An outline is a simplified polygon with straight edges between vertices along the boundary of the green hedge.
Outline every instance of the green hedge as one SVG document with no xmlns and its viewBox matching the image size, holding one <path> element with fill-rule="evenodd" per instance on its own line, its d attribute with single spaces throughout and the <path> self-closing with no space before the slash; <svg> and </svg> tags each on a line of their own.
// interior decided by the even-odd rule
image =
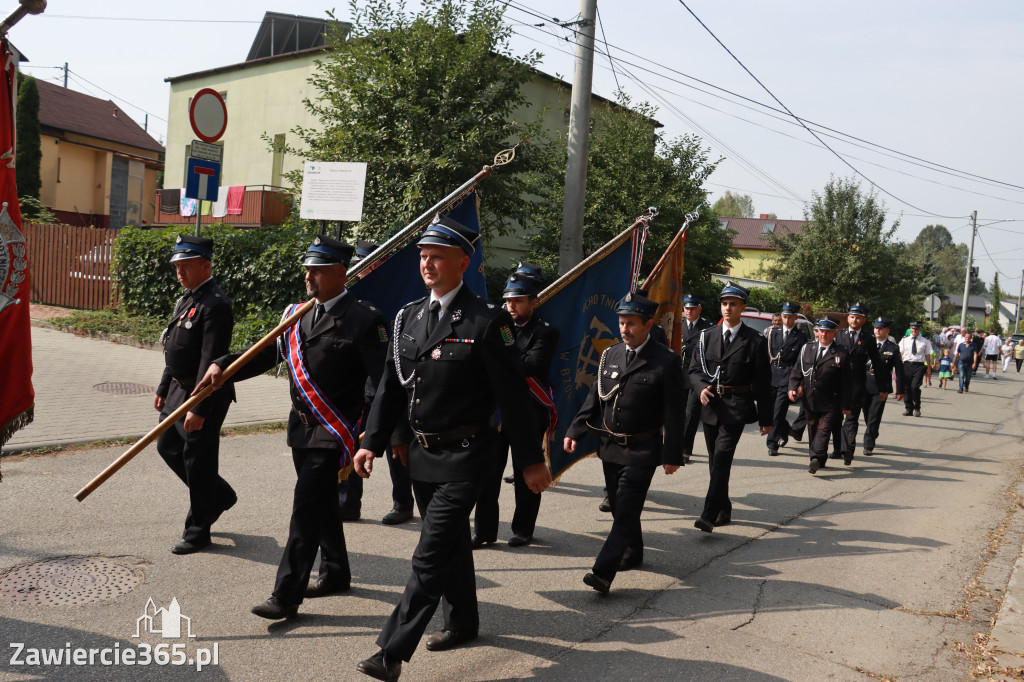
<svg viewBox="0 0 1024 682">
<path fill-rule="evenodd" d="M 273 226 L 254 228 L 235 228 L 220 224 L 203 227 L 202 235 L 214 239 L 213 271 L 218 282 L 232 300 L 235 320 L 235 328 L 232 346 L 234 350 L 246 347 L 260 338 L 277 323 L 286 304 L 305 300 L 301 260 L 309 244 L 309 237 L 293 227 Z M 178 232 L 191 233 L 191 228 L 148 229 L 124 228 L 114 243 L 115 275 L 122 307 L 130 314 L 152 316 L 167 319 L 182 291 L 169 258 Z"/>
</svg>

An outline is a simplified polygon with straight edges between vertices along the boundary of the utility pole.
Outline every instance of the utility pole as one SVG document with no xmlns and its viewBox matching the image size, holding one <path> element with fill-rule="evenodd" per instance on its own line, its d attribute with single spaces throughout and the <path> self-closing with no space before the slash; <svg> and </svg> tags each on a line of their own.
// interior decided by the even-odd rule
<svg viewBox="0 0 1024 682">
<path fill-rule="evenodd" d="M 961 327 L 965 327 L 966 323 L 971 274 L 973 263 L 973 251 L 977 228 L 977 211 L 972 211 L 972 230 L 965 281 L 962 308 L 960 323 Z"/>
<path fill-rule="evenodd" d="M 582 235 L 584 218 L 591 112 L 591 101 L 597 0 L 579 0 L 580 19 L 576 22 L 577 39 L 568 136 L 568 149 L 563 210 L 563 221 L 559 255 L 559 273 L 564 274 L 582 260 Z"/>
<path fill-rule="evenodd" d="M 1020 315 L 1020 311 L 1022 299 L 1022 295 L 1024 295 L 1024 270 L 1022 270 L 1022 279 L 1018 297 L 1014 320 L 1015 320 L 1013 332 L 1011 334 L 1019 333 Z"/>
<path fill-rule="evenodd" d="M 63 83 L 65 90 L 68 86 L 68 63 L 65 61 L 63 69 L 64 74 Z"/>
</svg>

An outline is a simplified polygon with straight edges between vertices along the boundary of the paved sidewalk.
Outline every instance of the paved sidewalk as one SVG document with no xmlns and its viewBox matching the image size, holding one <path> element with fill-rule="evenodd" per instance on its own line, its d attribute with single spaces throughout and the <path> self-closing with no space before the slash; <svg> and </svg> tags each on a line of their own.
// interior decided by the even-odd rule
<svg viewBox="0 0 1024 682">
<path fill-rule="evenodd" d="M 4 453 L 49 446 L 144 435 L 158 423 L 158 414 L 153 407 L 154 393 L 164 366 L 161 352 L 78 336 L 57 330 L 32 326 L 33 361 L 33 383 L 36 395 L 35 418 L 32 424 L 16 433 L 4 447 Z M 260 376 L 237 385 L 237 403 L 232 404 L 224 424 L 228 427 L 285 421 L 289 408 L 288 385 L 286 379 Z"/>
</svg>

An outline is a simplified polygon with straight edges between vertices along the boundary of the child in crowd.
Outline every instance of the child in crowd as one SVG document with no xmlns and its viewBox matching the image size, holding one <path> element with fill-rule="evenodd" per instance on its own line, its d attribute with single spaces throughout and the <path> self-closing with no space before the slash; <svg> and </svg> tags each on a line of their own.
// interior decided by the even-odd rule
<svg viewBox="0 0 1024 682">
<path fill-rule="evenodd" d="M 939 361 L 939 371 L 940 387 L 945 390 L 947 379 L 952 378 L 952 374 L 953 365 L 949 347 L 942 350 L 942 355 Z"/>
</svg>

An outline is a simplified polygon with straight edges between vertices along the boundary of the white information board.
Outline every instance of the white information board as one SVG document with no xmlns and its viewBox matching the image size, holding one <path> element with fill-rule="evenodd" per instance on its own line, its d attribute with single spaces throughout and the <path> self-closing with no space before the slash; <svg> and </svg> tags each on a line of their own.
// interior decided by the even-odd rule
<svg viewBox="0 0 1024 682">
<path fill-rule="evenodd" d="M 306 219 L 349 221 L 361 221 L 367 166 L 366 162 L 327 162 L 307 161 L 304 165 L 304 173 L 300 209 L 300 217 Z"/>
</svg>

